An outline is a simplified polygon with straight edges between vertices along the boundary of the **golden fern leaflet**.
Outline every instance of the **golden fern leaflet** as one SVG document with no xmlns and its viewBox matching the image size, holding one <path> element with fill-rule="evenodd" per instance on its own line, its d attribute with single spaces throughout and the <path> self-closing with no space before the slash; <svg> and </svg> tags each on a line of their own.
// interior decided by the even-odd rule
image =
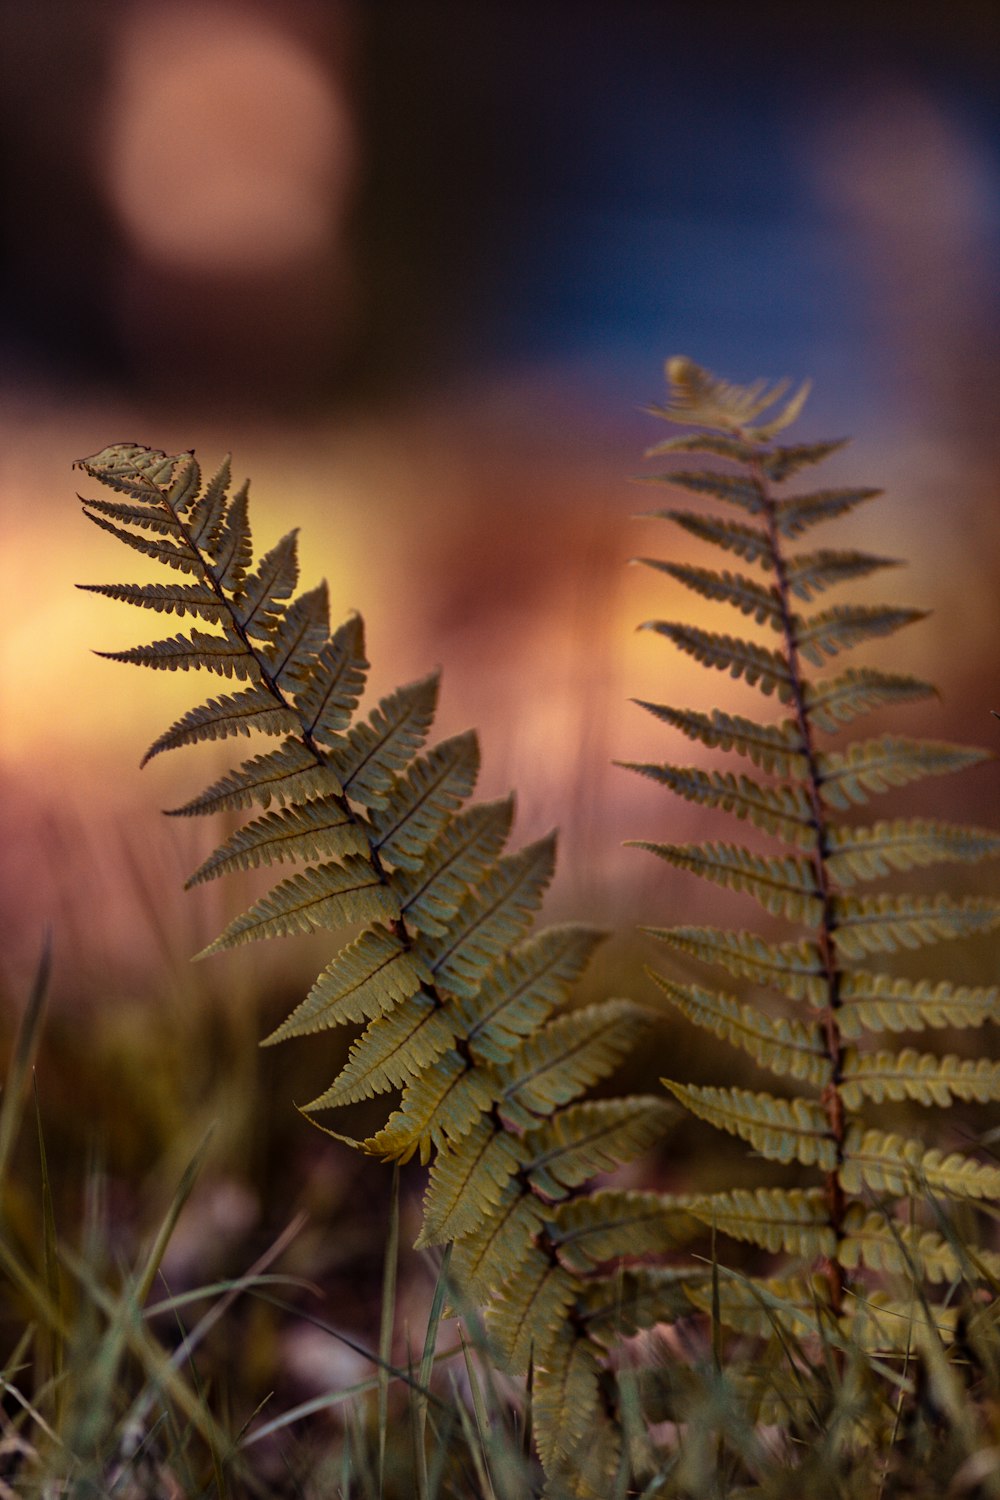
<svg viewBox="0 0 1000 1500">
<path fill-rule="evenodd" d="M 193 454 L 170 455 L 135 445 L 114 445 L 79 465 L 122 499 L 83 501 L 88 518 L 125 544 L 180 575 L 172 584 L 87 585 L 105 595 L 160 614 L 194 617 L 192 628 L 108 657 L 163 671 L 202 669 L 227 678 L 231 686 L 187 712 L 154 741 L 145 758 L 185 745 L 254 734 L 271 737 L 272 747 L 248 757 L 175 812 L 186 817 L 233 810 L 250 815 L 198 868 L 190 885 L 245 868 L 298 865 L 228 926 L 206 953 L 261 939 L 359 923 L 363 932 L 336 951 L 306 997 L 267 1042 L 360 1024 L 346 1066 L 308 1110 L 316 1112 L 394 1090 L 399 1097 L 380 1131 L 353 1146 L 384 1160 L 431 1162 L 420 1244 L 455 1243 L 452 1268 L 464 1293 L 492 1304 L 488 1318 L 496 1349 L 512 1372 L 532 1368 L 537 1446 L 548 1467 L 563 1465 L 583 1440 L 602 1457 L 591 1493 L 601 1495 L 620 1448 L 608 1354 L 621 1321 L 606 1312 L 619 1304 L 619 1267 L 677 1243 L 696 1222 L 651 1195 L 582 1195 L 590 1178 L 644 1152 L 662 1136 L 673 1107 L 661 1097 L 580 1102 L 586 1090 L 613 1070 L 647 1028 L 648 1015 L 624 999 L 559 1013 L 601 935 L 583 925 L 531 929 L 554 869 L 554 837 L 506 853 L 514 803 L 469 804 L 480 762 L 477 741 L 469 732 L 425 750 L 436 707 L 436 677 L 404 686 L 359 717 L 367 670 L 362 621 L 355 615 L 331 631 L 326 585 L 299 594 L 294 531 L 254 562 L 246 485 L 231 494 L 228 460 L 205 484 Z M 686 1306 L 680 1278 L 649 1281 L 628 1318 L 639 1327 Z"/>
<path fill-rule="evenodd" d="M 771 1014 L 756 1003 L 654 974 L 661 990 L 688 1020 L 743 1050 L 762 1068 L 809 1091 L 779 1097 L 764 1091 L 664 1082 L 686 1108 L 771 1159 L 818 1170 L 824 1181 L 816 1189 L 737 1189 L 691 1201 L 687 1211 L 722 1232 L 803 1262 L 787 1281 L 725 1284 L 717 1300 L 721 1317 L 739 1328 L 767 1333 L 781 1320 L 791 1332 L 814 1327 L 819 1294 L 832 1315 L 850 1322 L 852 1276 L 859 1268 L 912 1272 L 940 1285 L 956 1267 L 956 1255 L 934 1227 L 900 1229 L 892 1201 L 975 1200 L 1000 1198 L 1000 1169 L 974 1156 L 930 1148 L 919 1139 L 869 1127 L 865 1112 L 873 1104 L 894 1101 L 950 1107 L 955 1100 L 1000 1101 L 1000 1063 L 884 1045 L 884 1033 L 1000 1022 L 1000 991 L 888 975 L 869 967 L 871 959 L 994 928 L 1000 923 L 1000 902 L 988 897 L 861 892 L 864 883 L 938 863 L 973 863 L 1000 854 L 998 832 L 921 817 L 856 823 L 850 814 L 890 789 L 979 764 L 990 752 L 931 740 L 885 735 L 822 749 L 821 740 L 871 710 L 932 695 L 930 683 L 868 665 L 812 675 L 846 650 L 878 638 L 886 660 L 894 632 L 924 617 L 916 608 L 846 605 L 804 612 L 821 593 L 897 565 L 895 559 L 847 548 L 789 549 L 820 523 L 848 515 L 880 492 L 856 487 L 786 494 L 785 482 L 829 456 L 841 443 L 782 446 L 775 439 L 800 414 L 806 386 L 781 405 L 787 387 L 731 386 L 682 358 L 667 363 L 670 400 L 654 414 L 695 430 L 657 444 L 649 456 L 703 454 L 713 466 L 653 475 L 650 480 L 727 506 L 723 511 L 654 510 L 706 546 L 717 546 L 757 573 L 641 559 L 703 598 L 751 618 L 763 633 L 760 641 L 660 619 L 646 625 L 700 661 L 756 686 L 786 709 L 778 722 L 643 703 L 653 716 L 710 750 L 734 751 L 754 764 L 755 775 L 672 764 L 630 767 L 691 801 L 732 813 L 786 846 L 770 856 L 731 843 L 638 843 L 671 865 L 747 895 L 804 931 L 786 942 L 766 941 L 752 932 L 681 926 L 653 932 L 674 950 L 794 1001 L 797 1015 Z M 712 1302 L 703 1286 L 690 1291 L 694 1304 L 708 1310 Z"/>
</svg>

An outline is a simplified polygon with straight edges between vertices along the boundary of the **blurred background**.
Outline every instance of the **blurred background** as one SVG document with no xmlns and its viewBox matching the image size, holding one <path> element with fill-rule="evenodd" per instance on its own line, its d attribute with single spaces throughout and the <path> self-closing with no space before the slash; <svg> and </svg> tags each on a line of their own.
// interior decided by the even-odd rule
<svg viewBox="0 0 1000 1500">
<path fill-rule="evenodd" d="M 0 651 L 4 1006 L 19 1009 L 47 925 L 55 932 L 53 1068 L 95 1119 L 115 1101 L 105 1147 L 122 1172 L 153 1169 L 178 1120 L 222 1110 L 234 1133 L 262 1128 L 258 1101 L 271 1089 L 290 1141 L 305 1129 L 286 1103 L 307 1094 L 310 1057 L 257 1061 L 252 1042 L 300 994 L 326 955 L 323 943 L 272 944 L 190 969 L 187 960 L 240 904 L 236 889 L 180 891 L 218 831 L 159 817 L 231 763 L 232 743 L 162 757 L 139 776 L 139 756 L 198 687 L 91 656 L 165 632 L 74 583 L 133 578 L 136 561 L 79 518 L 71 461 L 118 439 L 197 451 L 206 469 L 232 450 L 236 476 L 252 475 L 257 543 L 300 525 L 305 585 L 327 576 L 335 615 L 363 611 L 377 692 L 442 666 L 441 734 L 479 727 L 487 796 L 518 788 L 520 840 L 560 825 L 563 865 L 547 911 L 626 929 L 636 921 L 697 921 L 719 911 L 718 893 L 620 845 L 629 836 L 683 841 L 708 835 L 696 812 L 612 764 L 615 759 L 694 760 L 699 753 L 629 704 L 630 697 L 746 712 L 761 702 L 634 626 L 651 616 L 730 624 L 653 572 L 625 565 L 634 554 L 682 556 L 694 546 L 662 523 L 632 519 L 664 497 L 630 483 L 663 428 L 641 408 L 663 398 L 662 360 L 681 352 L 733 380 L 811 376 L 816 385 L 797 435 L 856 438 L 825 470 L 825 481 L 884 485 L 889 496 L 842 525 L 844 541 L 909 560 L 851 597 L 911 603 L 934 613 L 878 651 L 880 662 L 936 680 L 942 699 L 894 714 L 895 730 L 999 745 L 1000 546 L 995 539 L 1000 422 L 1000 17 L 995 4 L 710 3 L 291 0 L 1 0 L 0 556 L 6 613 Z M 915 792 L 905 806 L 991 822 L 999 800 L 995 768 Z M 596 978 L 652 1002 L 641 945 L 622 937 Z M 264 1215 L 247 1175 L 230 1172 L 233 1233 Z M 352 1193 L 309 1140 L 300 1152 L 339 1203 Z M 82 1037 L 99 1060 L 79 1083 Z"/>
</svg>

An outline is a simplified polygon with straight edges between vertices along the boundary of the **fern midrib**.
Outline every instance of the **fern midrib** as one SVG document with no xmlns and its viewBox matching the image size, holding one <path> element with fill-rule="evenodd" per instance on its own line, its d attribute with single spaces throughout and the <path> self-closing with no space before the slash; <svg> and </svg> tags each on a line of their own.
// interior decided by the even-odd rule
<svg viewBox="0 0 1000 1500">
<path fill-rule="evenodd" d="M 786 560 L 776 521 L 776 507 L 759 453 L 754 455 L 749 466 L 760 499 L 775 571 L 775 587 L 780 605 L 782 632 L 791 681 L 793 706 L 805 761 L 812 822 L 816 832 L 816 847 L 812 860 L 821 912 L 818 942 L 825 974 L 827 1001 L 820 1017 L 831 1067 L 830 1080 L 820 1095 L 836 1150 L 836 1166 L 826 1174 L 825 1187 L 830 1225 L 837 1245 L 843 1240 L 846 1200 L 840 1177 L 846 1132 L 845 1112 L 841 1092 L 845 1051 L 837 1014 L 840 1004 L 840 969 L 834 946 L 834 932 L 837 925 L 834 904 L 835 894 L 826 863 L 828 851 L 827 820 L 820 793 L 820 777 L 811 722 L 803 691 L 804 682 L 796 639 Z M 836 1251 L 827 1263 L 833 1309 L 839 1314 L 847 1287 L 847 1276 Z"/>
</svg>

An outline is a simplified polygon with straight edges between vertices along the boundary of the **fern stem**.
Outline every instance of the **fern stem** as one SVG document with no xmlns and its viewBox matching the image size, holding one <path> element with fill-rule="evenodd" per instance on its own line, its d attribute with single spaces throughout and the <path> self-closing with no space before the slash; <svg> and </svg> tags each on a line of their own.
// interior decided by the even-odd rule
<svg viewBox="0 0 1000 1500">
<path fill-rule="evenodd" d="M 775 503 L 760 458 L 754 455 L 749 464 L 753 483 L 759 495 L 774 567 L 784 646 L 791 682 L 792 704 L 805 760 L 812 823 L 816 833 L 816 848 L 812 858 L 816 891 L 822 906 L 818 939 L 826 980 L 826 1003 L 819 1014 L 832 1073 L 821 1098 L 836 1149 L 836 1165 L 826 1174 L 825 1185 L 829 1224 L 835 1238 L 835 1248 L 826 1265 L 834 1315 L 841 1313 L 848 1280 L 837 1249 L 843 1237 L 846 1202 L 840 1179 L 846 1129 L 845 1113 L 840 1087 L 843 1078 L 844 1046 L 839 1023 L 841 971 L 835 950 L 834 933 L 837 924 L 834 907 L 835 894 L 827 866 L 828 824 L 820 793 L 820 778 L 813 729 L 806 704 L 785 558 L 776 521 Z"/>
</svg>

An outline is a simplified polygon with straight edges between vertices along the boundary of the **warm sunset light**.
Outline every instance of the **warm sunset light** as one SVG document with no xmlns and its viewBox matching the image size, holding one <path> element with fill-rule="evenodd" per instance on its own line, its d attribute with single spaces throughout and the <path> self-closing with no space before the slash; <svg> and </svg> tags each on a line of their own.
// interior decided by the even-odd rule
<svg viewBox="0 0 1000 1500">
<path fill-rule="evenodd" d="M 138 9 L 120 41 L 108 107 L 107 153 L 110 195 L 127 233 L 144 257 L 185 270 L 209 273 L 275 271 L 322 251 L 336 231 L 354 170 L 354 138 L 347 105 L 315 56 L 271 22 L 233 5 L 179 5 Z"/>
</svg>

